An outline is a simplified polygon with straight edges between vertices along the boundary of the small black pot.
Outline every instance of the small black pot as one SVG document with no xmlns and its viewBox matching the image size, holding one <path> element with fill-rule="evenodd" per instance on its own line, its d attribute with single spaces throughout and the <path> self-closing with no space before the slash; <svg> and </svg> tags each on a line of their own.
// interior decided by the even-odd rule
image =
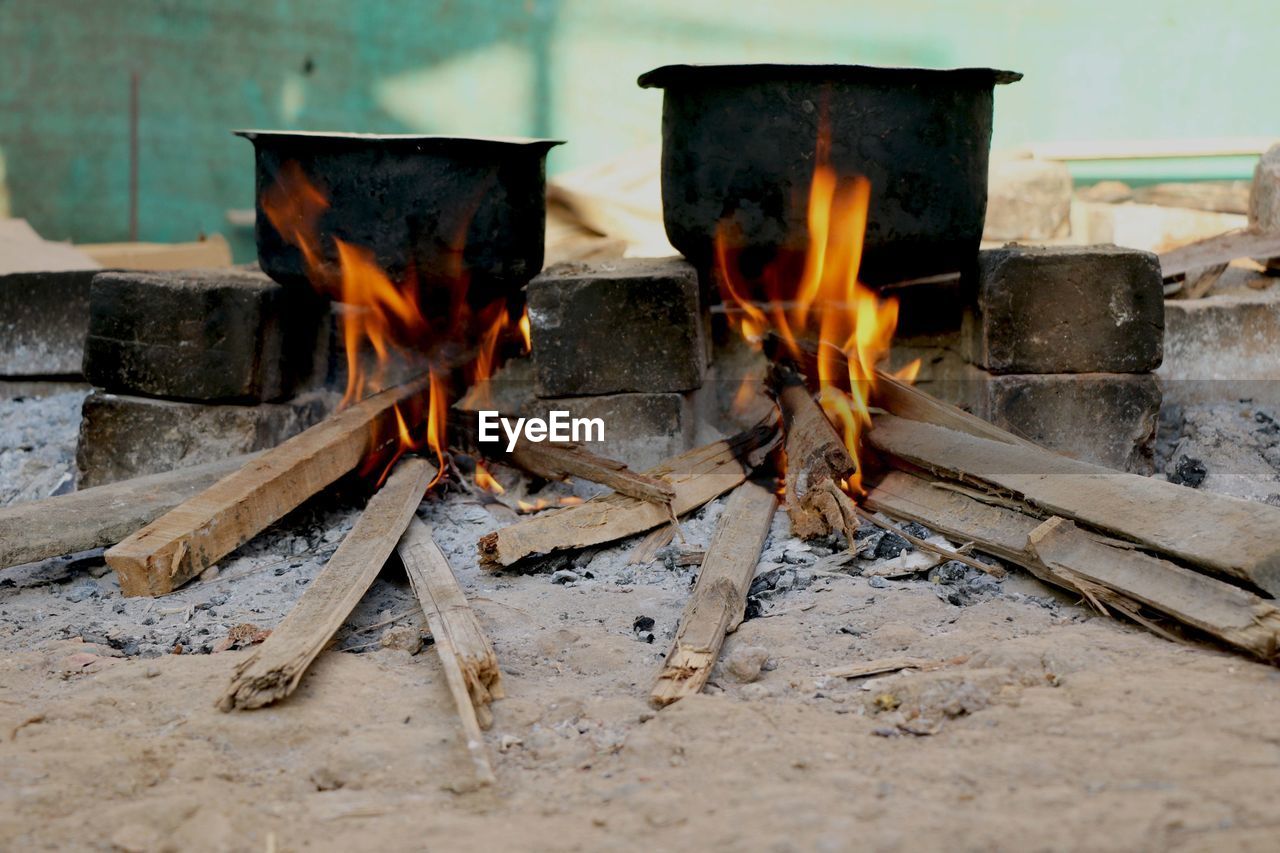
<svg viewBox="0 0 1280 853">
<path fill-rule="evenodd" d="M 560 141 L 244 130 L 235 132 L 254 143 L 256 159 L 256 235 L 259 263 L 265 273 L 284 285 L 308 285 L 309 279 L 302 252 L 277 231 L 262 209 L 262 194 L 275 185 L 285 165 L 293 161 L 329 201 L 317 228 L 326 266 L 335 262 L 334 237 L 373 252 L 377 264 L 396 282 L 413 272 L 424 289 L 456 283 L 460 274 L 469 278 L 471 295 L 485 299 L 516 291 L 542 269 L 545 233 L 545 160 L 548 150 Z"/>
<path fill-rule="evenodd" d="M 664 88 L 662 186 L 665 229 L 672 244 L 702 269 L 711 265 L 716 225 L 727 219 L 739 236 L 740 263 L 762 265 L 778 255 L 803 251 L 806 240 L 806 212 L 820 126 L 829 128 L 828 164 L 841 176 L 865 175 L 872 185 L 861 278 L 870 283 L 884 283 L 961 269 L 977 253 L 985 213 L 994 85 L 1019 80 L 1019 73 L 987 69 L 931 70 L 842 65 L 764 65 L 662 66 L 639 77 L 639 86 Z"/>
</svg>

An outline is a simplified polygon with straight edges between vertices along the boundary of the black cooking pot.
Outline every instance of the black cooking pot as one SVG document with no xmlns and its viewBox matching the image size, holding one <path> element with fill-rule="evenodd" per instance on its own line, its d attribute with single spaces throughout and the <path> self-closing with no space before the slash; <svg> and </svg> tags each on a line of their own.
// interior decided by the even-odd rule
<svg viewBox="0 0 1280 853">
<path fill-rule="evenodd" d="M 466 276 L 473 294 L 487 298 L 517 290 L 542 269 L 545 233 L 545 157 L 550 148 L 562 142 L 550 140 L 236 130 L 237 134 L 254 142 L 256 161 L 256 237 L 259 262 L 264 272 L 283 285 L 307 285 L 310 279 L 302 251 L 276 229 L 263 210 L 262 197 L 295 164 L 329 202 L 317 225 L 323 265 L 332 269 L 336 256 L 334 237 L 371 251 L 379 267 L 398 283 L 411 272 L 426 289 L 437 283 L 449 285 Z"/>
<path fill-rule="evenodd" d="M 759 266 L 783 254 L 803 251 L 806 240 L 806 211 L 820 127 L 829 129 L 828 164 L 841 176 L 865 175 L 871 182 L 871 196 L 861 278 L 870 283 L 885 283 L 960 269 L 977 254 L 985 213 L 994 85 L 1019 80 L 1019 73 L 986 69 L 933 70 L 841 65 L 761 65 L 671 66 L 650 71 L 639 78 L 639 86 L 664 88 L 662 186 L 665 229 L 672 244 L 699 267 L 710 266 L 717 223 L 728 220 L 743 267 Z"/>
</svg>

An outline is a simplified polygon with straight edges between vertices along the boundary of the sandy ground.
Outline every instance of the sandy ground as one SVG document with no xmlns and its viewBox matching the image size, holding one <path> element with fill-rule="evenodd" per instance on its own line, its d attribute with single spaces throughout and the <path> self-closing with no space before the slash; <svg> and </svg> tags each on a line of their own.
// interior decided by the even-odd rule
<svg viewBox="0 0 1280 853">
<path fill-rule="evenodd" d="M 1274 850 L 1280 843 L 1272 792 L 1280 781 L 1280 672 L 1216 650 L 1178 645 L 1092 614 L 1019 573 L 996 585 L 977 574 L 936 569 L 908 580 L 878 578 L 885 559 L 852 560 L 789 540 L 781 514 L 760 565 L 754 617 L 729 639 L 722 660 L 747 659 L 760 648 L 769 662 L 748 684 L 721 666 L 706 693 L 657 712 L 646 701 L 695 574 L 667 553 L 649 565 L 627 565 L 631 542 L 522 575 L 482 573 L 470 558 L 477 538 L 500 522 L 472 501 L 458 496 L 424 503 L 419 515 L 434 526 L 502 660 L 506 690 L 487 740 L 499 784 L 476 789 L 436 654 L 379 648 L 381 633 L 422 623 L 392 566 L 337 638 L 288 701 L 256 712 L 224 714 L 213 707 L 244 649 L 208 654 L 236 623 L 271 627 L 300 595 L 356 512 L 338 499 L 302 510 L 229 559 L 216 577 L 149 604 L 125 599 L 93 553 L 2 573 L 0 592 L 0 848 L 158 850 L 599 850 L 920 850 Z M 902 654 L 948 664 L 934 671 L 846 681 L 824 673 L 842 664 Z M 722 504 L 716 503 L 686 525 L 692 549 L 707 542 Z M 1215 463 L 1201 423 L 1195 452 Z M 185 655 L 166 653 L 183 638 Z M 69 439 L 50 429 L 51 445 Z"/>
</svg>

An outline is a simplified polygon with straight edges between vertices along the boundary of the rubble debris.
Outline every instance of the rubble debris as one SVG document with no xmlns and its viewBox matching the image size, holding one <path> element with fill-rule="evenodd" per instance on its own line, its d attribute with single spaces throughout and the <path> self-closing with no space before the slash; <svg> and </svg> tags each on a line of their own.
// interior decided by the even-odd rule
<svg viewBox="0 0 1280 853">
<path fill-rule="evenodd" d="M 1069 233 L 1073 182 L 1069 167 L 1059 161 L 993 156 L 989 164 L 987 204 L 983 239 L 988 241 L 1043 240 L 1064 237 Z"/>
<path fill-rule="evenodd" d="M 1177 460 L 1168 476 L 1169 482 L 1187 486 L 1191 488 L 1199 488 L 1203 483 L 1208 473 L 1203 461 L 1186 456 L 1181 456 Z"/>
<path fill-rule="evenodd" d="M 1280 232 L 1280 143 L 1268 149 L 1260 158 L 1255 168 L 1249 200 L 1248 216 L 1251 228 L 1269 232 Z M 1280 252 L 1265 259 L 1268 270 L 1275 272 L 1280 270 Z"/>
<path fill-rule="evenodd" d="M 1158 368 L 1162 358 L 1163 287 L 1158 259 L 1151 253 L 1111 246 L 1064 247 L 1031 247 L 1013 245 L 981 252 L 970 285 L 971 303 L 964 320 L 964 341 L 969 362 L 997 374 L 1110 373 L 1142 373 Z"/>
</svg>

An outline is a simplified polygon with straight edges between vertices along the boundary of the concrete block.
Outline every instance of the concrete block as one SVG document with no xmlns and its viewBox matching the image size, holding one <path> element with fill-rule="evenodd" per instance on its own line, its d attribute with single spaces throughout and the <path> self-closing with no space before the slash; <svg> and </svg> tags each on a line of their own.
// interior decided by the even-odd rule
<svg viewBox="0 0 1280 853">
<path fill-rule="evenodd" d="M 1280 285 L 1263 290 L 1243 288 L 1194 300 L 1168 300 L 1165 309 L 1165 359 L 1158 372 L 1168 398 L 1179 403 L 1208 403 L 1252 399 L 1280 406 Z"/>
<path fill-rule="evenodd" d="M 679 258 L 664 259 L 627 259 L 591 264 L 563 264 L 549 269 L 527 285 L 533 351 L 540 397 L 566 397 L 624 392 L 677 392 L 699 388 L 707 366 L 697 273 L 692 266 Z"/>
<path fill-rule="evenodd" d="M 1161 363 L 1164 321 L 1162 276 L 1156 255 L 1114 246 L 1062 247 L 1028 247 L 1013 245 L 982 252 L 967 284 L 969 304 L 963 324 L 968 360 L 994 373 L 1144 373 Z"/>
<path fill-rule="evenodd" d="M 992 375 L 974 368 L 961 393 L 974 414 L 1023 438 L 1067 456 L 1121 470 L 1150 475 L 1154 470 L 1154 442 L 1162 398 L 1159 381 L 1151 374 L 1118 374 Z"/>
<path fill-rule="evenodd" d="M 1255 168 L 1250 194 L 1248 215 L 1250 227 L 1271 231 L 1280 230 L 1280 144 L 1276 144 L 1263 154 Z M 1267 260 L 1267 268 L 1274 271 L 1280 271 L 1280 257 Z"/>
<path fill-rule="evenodd" d="M 600 418 L 604 425 L 604 441 L 583 443 L 584 447 L 594 453 L 626 463 L 634 470 L 643 471 L 695 446 L 697 431 L 697 416 L 693 394 L 664 393 L 660 394 L 625 393 L 609 395 L 537 400 L 532 402 L 526 411 L 527 415 L 546 418 L 550 410 L 568 411 L 571 418 Z"/>
<path fill-rule="evenodd" d="M 85 399 L 76 456 L 79 473 L 78 487 L 83 488 L 204 463 L 273 446 L 321 420 L 334 406 L 336 396 L 315 391 L 289 402 L 255 405 L 214 405 L 116 395 L 95 390 Z"/>
<path fill-rule="evenodd" d="M 309 379 L 313 370 L 322 307 L 311 293 L 283 287 L 257 271 L 225 270 L 103 273 L 94 278 L 90 299 L 90 321 L 84 361 L 85 375 L 93 385 L 114 392 L 207 402 L 254 402 L 287 399 Z"/>
<path fill-rule="evenodd" d="M 89 321 L 90 283 L 97 270 L 77 270 L 61 272 L 22 272 L 0 276 L 0 377 L 76 377 L 81 374 L 86 334 Z"/>
<path fill-rule="evenodd" d="M 1031 159 L 1012 159 L 992 157 L 988 175 L 988 198 L 983 239 L 994 241 L 1017 240 L 1043 240 L 1065 236 L 1069 233 L 1073 183 L 1069 168 L 1062 162 Z"/>
</svg>

